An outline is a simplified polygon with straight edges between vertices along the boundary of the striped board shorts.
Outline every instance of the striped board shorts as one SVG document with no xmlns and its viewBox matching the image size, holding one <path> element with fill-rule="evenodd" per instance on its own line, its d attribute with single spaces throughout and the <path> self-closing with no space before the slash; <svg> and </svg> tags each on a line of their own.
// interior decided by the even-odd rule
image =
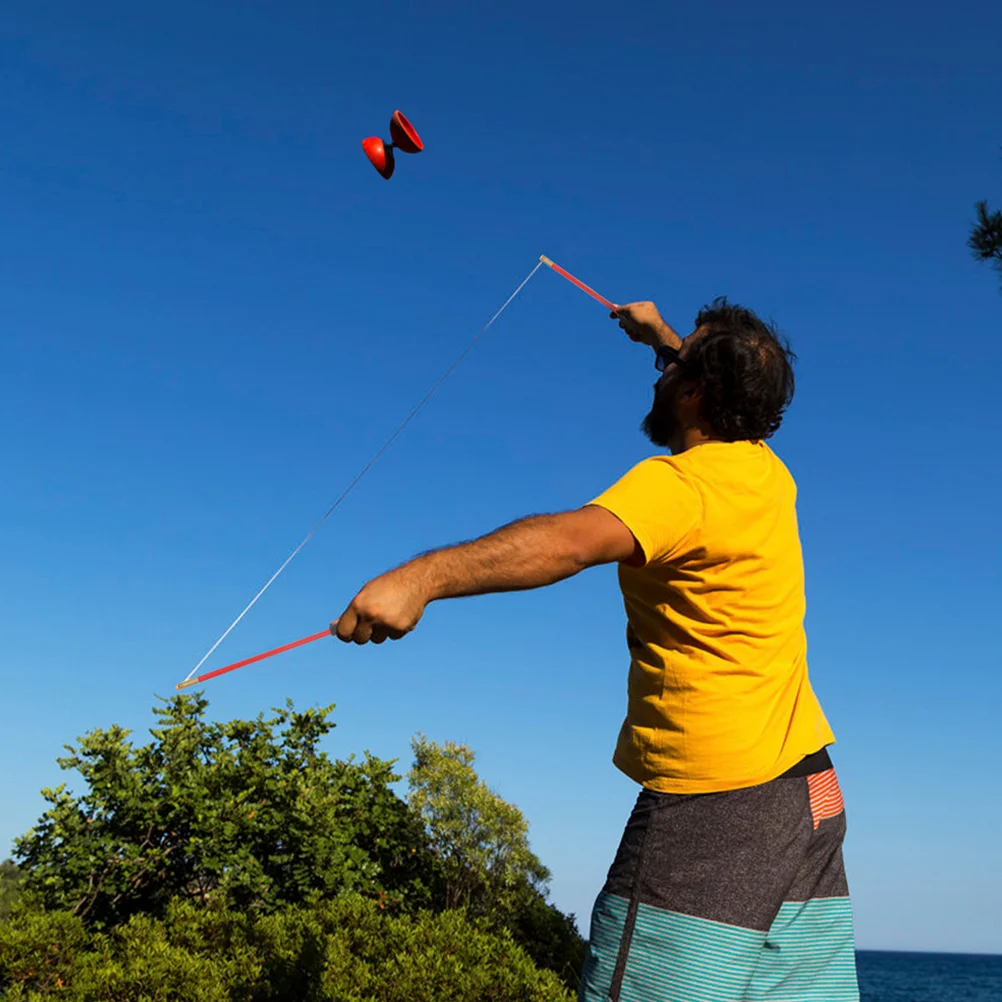
<svg viewBox="0 0 1002 1002">
<path fill-rule="evenodd" d="M 582 974 L 580 1002 L 858 1002 L 852 917 L 842 855 L 846 824 L 841 791 L 826 751 L 821 751 L 773 781 L 754 787 L 719 793 L 688 795 L 642 791 L 630 816 L 615 859 L 593 911 L 589 947 Z"/>
</svg>

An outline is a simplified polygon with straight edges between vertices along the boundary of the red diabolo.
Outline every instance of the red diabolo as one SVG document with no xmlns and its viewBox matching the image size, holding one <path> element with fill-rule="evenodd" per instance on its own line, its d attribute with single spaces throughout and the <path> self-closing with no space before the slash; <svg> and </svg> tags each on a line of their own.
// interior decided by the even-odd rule
<svg viewBox="0 0 1002 1002">
<path fill-rule="evenodd" d="M 424 146 L 414 127 L 398 109 L 393 114 L 390 121 L 391 142 L 387 143 L 377 137 L 368 137 L 362 141 L 363 150 L 375 169 L 387 180 L 391 177 L 395 168 L 394 149 L 398 149 L 403 153 L 413 154 L 421 152 Z"/>
</svg>

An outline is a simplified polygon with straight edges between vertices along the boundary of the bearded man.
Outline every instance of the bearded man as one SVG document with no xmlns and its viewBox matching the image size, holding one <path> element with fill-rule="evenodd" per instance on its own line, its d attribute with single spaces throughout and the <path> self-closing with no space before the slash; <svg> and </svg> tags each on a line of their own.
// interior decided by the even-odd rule
<svg viewBox="0 0 1002 1002">
<path fill-rule="evenodd" d="M 617 563 L 627 617 L 630 661 L 626 715 L 612 761 L 642 788 L 594 910 L 580 1002 L 752 1002 L 848 1002 L 858 1000 L 851 913 L 842 855 L 845 821 L 842 796 L 826 747 L 835 739 L 810 684 L 806 657 L 804 568 L 797 524 L 795 481 L 766 442 L 778 428 L 794 393 L 792 354 L 773 328 L 749 310 L 720 299 L 699 313 L 691 335 L 681 340 L 649 301 L 628 304 L 612 315 L 633 340 L 653 347 L 660 376 L 643 428 L 652 443 L 669 451 L 644 460 L 590 503 L 574 511 L 524 518 L 476 540 L 426 553 L 366 583 L 330 629 L 340 640 L 362 644 L 400 638 L 416 626 L 429 602 L 450 597 L 543 587 L 599 564 Z"/>
</svg>

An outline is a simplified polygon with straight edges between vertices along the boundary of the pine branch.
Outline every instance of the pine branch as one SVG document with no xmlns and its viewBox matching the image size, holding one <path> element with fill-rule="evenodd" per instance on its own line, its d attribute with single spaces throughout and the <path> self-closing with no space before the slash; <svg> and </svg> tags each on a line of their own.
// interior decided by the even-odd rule
<svg viewBox="0 0 1002 1002">
<path fill-rule="evenodd" d="M 991 261 L 994 268 L 1002 275 L 1002 211 L 989 211 L 987 202 L 983 200 L 976 203 L 977 221 L 969 236 L 968 245 L 976 259 L 984 261 Z"/>
</svg>

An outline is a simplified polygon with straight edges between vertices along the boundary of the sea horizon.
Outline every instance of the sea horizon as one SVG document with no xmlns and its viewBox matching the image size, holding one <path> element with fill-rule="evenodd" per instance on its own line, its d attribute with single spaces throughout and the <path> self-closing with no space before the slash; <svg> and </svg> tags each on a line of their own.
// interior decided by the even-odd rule
<svg viewBox="0 0 1002 1002">
<path fill-rule="evenodd" d="M 861 1002 L 999 1002 L 1002 998 L 1002 953 L 974 953 L 946 951 L 888 950 L 858 949 L 856 953 Z"/>
<path fill-rule="evenodd" d="M 996 952 L 948 950 L 922 950 L 918 949 L 857 947 L 855 952 L 859 954 L 864 953 L 881 953 L 930 955 L 935 956 L 968 957 L 1002 958 L 1002 951 Z"/>
</svg>

